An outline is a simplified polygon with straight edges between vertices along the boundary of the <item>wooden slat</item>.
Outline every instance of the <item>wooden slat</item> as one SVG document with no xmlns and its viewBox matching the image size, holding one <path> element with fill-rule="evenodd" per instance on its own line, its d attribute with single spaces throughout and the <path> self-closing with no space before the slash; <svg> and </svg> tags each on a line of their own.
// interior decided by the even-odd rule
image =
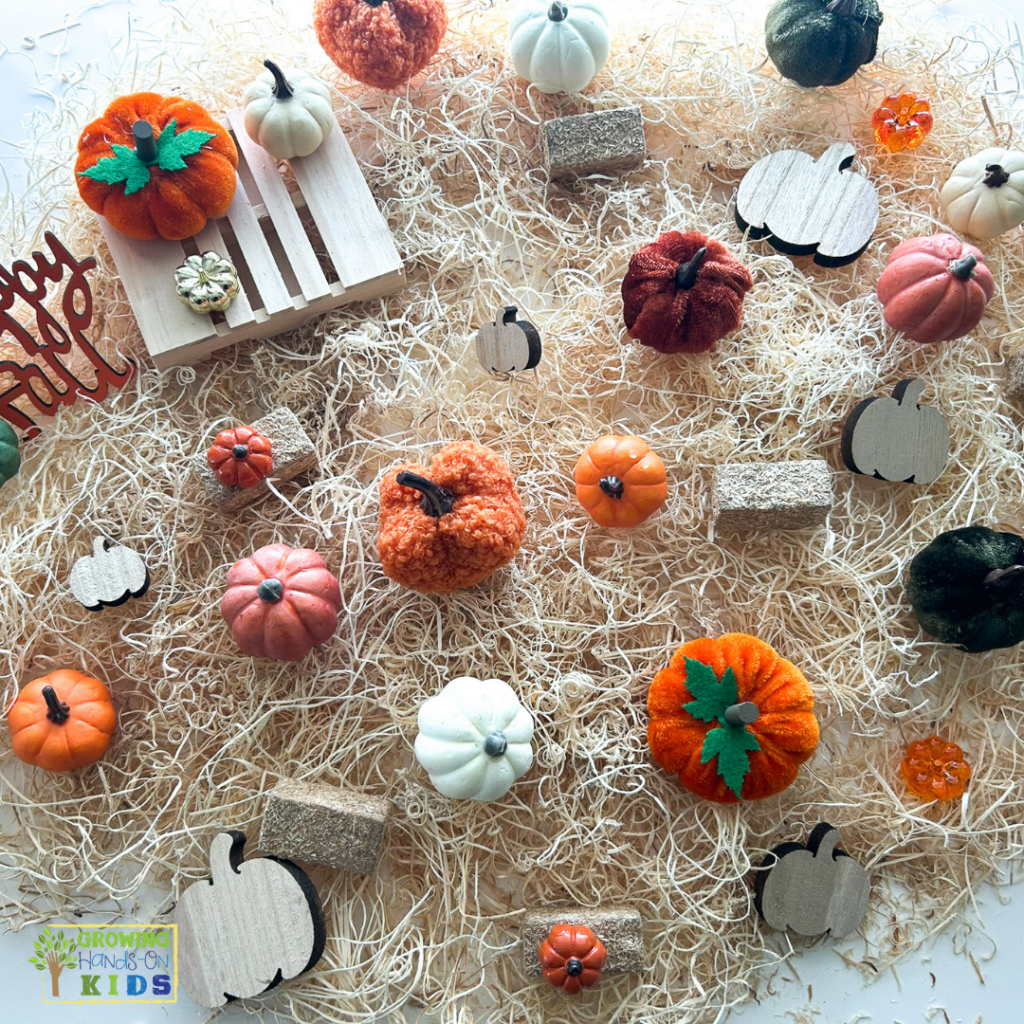
<svg viewBox="0 0 1024 1024">
<path fill-rule="evenodd" d="M 245 130 L 241 110 L 232 110 L 228 115 L 241 156 L 246 160 L 254 181 L 260 190 L 260 197 L 281 240 L 304 297 L 310 302 L 330 293 L 330 288 L 286 188 L 278 171 L 277 164 L 262 147 L 252 141 Z M 333 211 L 333 216 L 340 219 L 346 215 L 344 206 Z"/>
<path fill-rule="evenodd" d="M 268 315 L 292 308 L 292 300 L 259 223 L 257 213 L 250 204 L 241 179 L 237 177 L 235 195 L 226 215 L 235 235 L 236 241 L 259 293 L 262 307 Z"/>
<path fill-rule="evenodd" d="M 241 327 L 253 322 L 255 318 L 250 301 L 240 280 L 240 292 L 223 313 L 228 326 L 232 328 Z M 230 258 L 227 245 L 215 221 L 211 220 L 194 238 L 200 254 L 212 250 L 222 256 Z"/>
<path fill-rule="evenodd" d="M 387 226 L 341 129 L 337 128 L 330 132 L 319 148 L 310 156 L 290 161 L 293 172 L 346 292 L 356 284 L 401 270 L 402 263 Z"/>
</svg>

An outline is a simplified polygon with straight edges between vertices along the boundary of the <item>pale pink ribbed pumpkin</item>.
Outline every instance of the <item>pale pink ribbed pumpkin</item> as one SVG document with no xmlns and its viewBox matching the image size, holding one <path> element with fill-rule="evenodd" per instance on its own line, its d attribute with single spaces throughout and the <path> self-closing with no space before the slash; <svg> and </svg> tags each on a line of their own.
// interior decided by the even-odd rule
<svg viewBox="0 0 1024 1024">
<path fill-rule="evenodd" d="M 969 333 L 977 326 L 994 291 L 994 281 L 980 251 L 949 234 L 940 233 L 906 240 L 894 249 L 878 282 L 877 294 L 883 304 L 885 321 L 892 327 L 919 343 L 934 343 L 959 338 Z"/>
<path fill-rule="evenodd" d="M 326 642 L 335 631 L 341 603 L 340 584 L 319 554 L 308 548 L 293 549 L 283 544 L 272 544 L 259 549 L 251 556 L 235 563 L 227 575 L 227 589 L 221 600 L 221 612 L 241 650 L 249 655 L 291 661 L 301 660 L 314 646 Z"/>
</svg>

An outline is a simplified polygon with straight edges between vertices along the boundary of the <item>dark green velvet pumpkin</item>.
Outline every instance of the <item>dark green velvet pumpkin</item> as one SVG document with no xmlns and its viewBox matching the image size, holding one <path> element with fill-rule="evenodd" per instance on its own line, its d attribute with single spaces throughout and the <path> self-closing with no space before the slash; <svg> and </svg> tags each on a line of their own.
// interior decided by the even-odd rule
<svg viewBox="0 0 1024 1024">
<path fill-rule="evenodd" d="M 979 652 L 1016 645 L 1024 639 L 1024 538 L 1015 534 L 998 532 L 979 525 L 943 532 L 916 555 L 910 564 L 907 594 L 923 630 L 944 642 L 958 645 L 970 652 Z"/>
<path fill-rule="evenodd" d="M 872 62 L 876 54 L 878 31 L 884 17 L 875 0 L 778 0 L 768 12 L 765 29 L 767 51 L 781 75 L 805 87 L 838 85 L 853 76 L 861 65 Z"/>
<path fill-rule="evenodd" d="M 18 439 L 15 432 L 5 420 L 0 420 L 0 487 L 17 474 L 20 467 L 21 458 L 18 446 Z"/>
</svg>

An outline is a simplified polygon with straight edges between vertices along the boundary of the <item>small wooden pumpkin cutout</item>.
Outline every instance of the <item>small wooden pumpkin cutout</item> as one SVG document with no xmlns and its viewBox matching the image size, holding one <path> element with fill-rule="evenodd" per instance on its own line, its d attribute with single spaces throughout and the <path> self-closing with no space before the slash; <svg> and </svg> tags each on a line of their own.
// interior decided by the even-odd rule
<svg viewBox="0 0 1024 1024">
<path fill-rule="evenodd" d="M 93 555 L 80 558 L 74 565 L 69 578 L 69 586 L 75 598 L 89 610 L 98 611 L 105 607 L 113 607 L 123 604 L 131 598 L 141 597 L 148 591 L 150 580 L 148 569 L 140 555 L 124 545 L 116 545 L 102 537 L 96 537 L 93 542 Z"/>
<path fill-rule="evenodd" d="M 858 404 L 844 425 L 841 441 L 841 453 L 845 466 L 853 472 L 892 482 L 927 484 L 934 482 L 943 472 L 949 457 L 950 438 L 946 420 L 936 408 L 916 404 L 926 386 L 922 380 L 912 379 L 897 383 L 892 398 L 868 398 Z"/>
<path fill-rule="evenodd" d="M 867 910 L 870 880 L 863 868 L 845 852 L 836 848 L 840 840 L 840 833 L 828 823 L 819 823 L 810 834 L 807 844 L 789 842 L 774 847 L 764 859 L 755 881 L 755 907 L 766 923 L 776 930 L 789 930 L 804 936 L 816 936 L 828 933 L 834 938 L 846 936 L 859 927 Z"/>
<path fill-rule="evenodd" d="M 477 331 L 476 350 L 478 359 L 485 369 L 494 374 L 511 374 L 518 371 L 531 369 L 538 365 L 543 350 L 539 333 L 533 324 L 525 320 L 516 320 L 517 306 L 509 305 L 500 310 L 492 323 L 485 324 Z"/>
<path fill-rule="evenodd" d="M 876 189 L 867 178 L 851 169 L 856 150 L 848 143 L 832 144 L 817 160 L 798 150 L 785 150 L 772 153 L 755 163 L 741 181 L 736 198 L 735 219 L 740 229 L 755 239 L 765 239 L 776 249 L 789 255 L 814 255 L 814 262 L 827 267 L 841 266 L 856 260 L 867 248 L 877 224 L 879 209 Z"/>
<path fill-rule="evenodd" d="M 323 953 L 326 935 L 319 897 L 309 877 L 292 862 L 271 857 L 256 858 L 242 862 L 246 836 L 240 831 L 224 831 L 214 837 L 210 850 L 211 879 L 186 888 L 175 908 L 173 918 L 178 927 L 178 965 L 182 985 L 200 1006 L 219 1007 L 233 1000 L 254 997 L 313 968 Z"/>
<path fill-rule="evenodd" d="M 578 994 L 583 988 L 595 985 L 600 979 L 607 957 L 606 948 L 594 932 L 585 925 L 559 924 L 554 926 L 538 948 L 538 954 L 544 978 L 551 984 L 571 995 Z"/>
</svg>

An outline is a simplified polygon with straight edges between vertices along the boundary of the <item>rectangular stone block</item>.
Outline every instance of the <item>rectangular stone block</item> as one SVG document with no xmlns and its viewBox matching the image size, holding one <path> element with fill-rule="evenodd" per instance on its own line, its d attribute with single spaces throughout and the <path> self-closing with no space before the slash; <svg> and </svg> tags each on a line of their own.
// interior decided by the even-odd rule
<svg viewBox="0 0 1024 1024">
<path fill-rule="evenodd" d="M 1004 391 L 1007 397 L 1018 402 L 1024 402 L 1024 350 L 1011 354 L 1007 360 L 1007 370 Z"/>
<path fill-rule="evenodd" d="M 728 530 L 763 531 L 786 529 L 790 530 L 811 528 L 825 523 L 833 504 L 829 466 L 823 459 L 810 459 L 801 461 L 730 464 L 718 467 L 715 474 L 713 503 L 715 521 L 718 527 Z"/>
<path fill-rule="evenodd" d="M 310 470 L 316 465 L 316 455 L 313 443 L 303 429 L 299 420 L 288 408 L 280 407 L 248 425 L 270 440 L 273 465 L 270 477 L 276 483 L 284 482 Z M 193 465 L 209 498 L 223 511 L 233 511 L 247 506 L 270 493 L 265 478 L 254 487 L 245 489 L 227 487 L 220 482 L 207 463 L 205 450 L 193 458 Z"/>
<path fill-rule="evenodd" d="M 632 106 L 552 119 L 542 125 L 542 144 L 544 164 L 551 178 L 579 177 L 594 173 L 621 173 L 641 166 L 648 155 L 640 107 Z"/>
<path fill-rule="evenodd" d="M 260 833 L 259 846 L 266 853 L 291 860 L 366 874 L 375 870 L 390 805 L 385 799 L 367 796 L 324 785 L 295 780 L 281 780 L 269 794 Z"/>
<path fill-rule="evenodd" d="M 596 908 L 567 907 L 527 911 L 524 915 L 521 934 L 524 970 L 527 975 L 540 975 L 542 971 L 538 955 L 538 948 L 553 927 L 559 924 L 577 924 L 589 927 L 606 947 L 607 957 L 604 973 L 638 973 L 646 970 L 643 944 L 642 923 L 639 911 L 632 907 L 605 906 Z"/>
</svg>

